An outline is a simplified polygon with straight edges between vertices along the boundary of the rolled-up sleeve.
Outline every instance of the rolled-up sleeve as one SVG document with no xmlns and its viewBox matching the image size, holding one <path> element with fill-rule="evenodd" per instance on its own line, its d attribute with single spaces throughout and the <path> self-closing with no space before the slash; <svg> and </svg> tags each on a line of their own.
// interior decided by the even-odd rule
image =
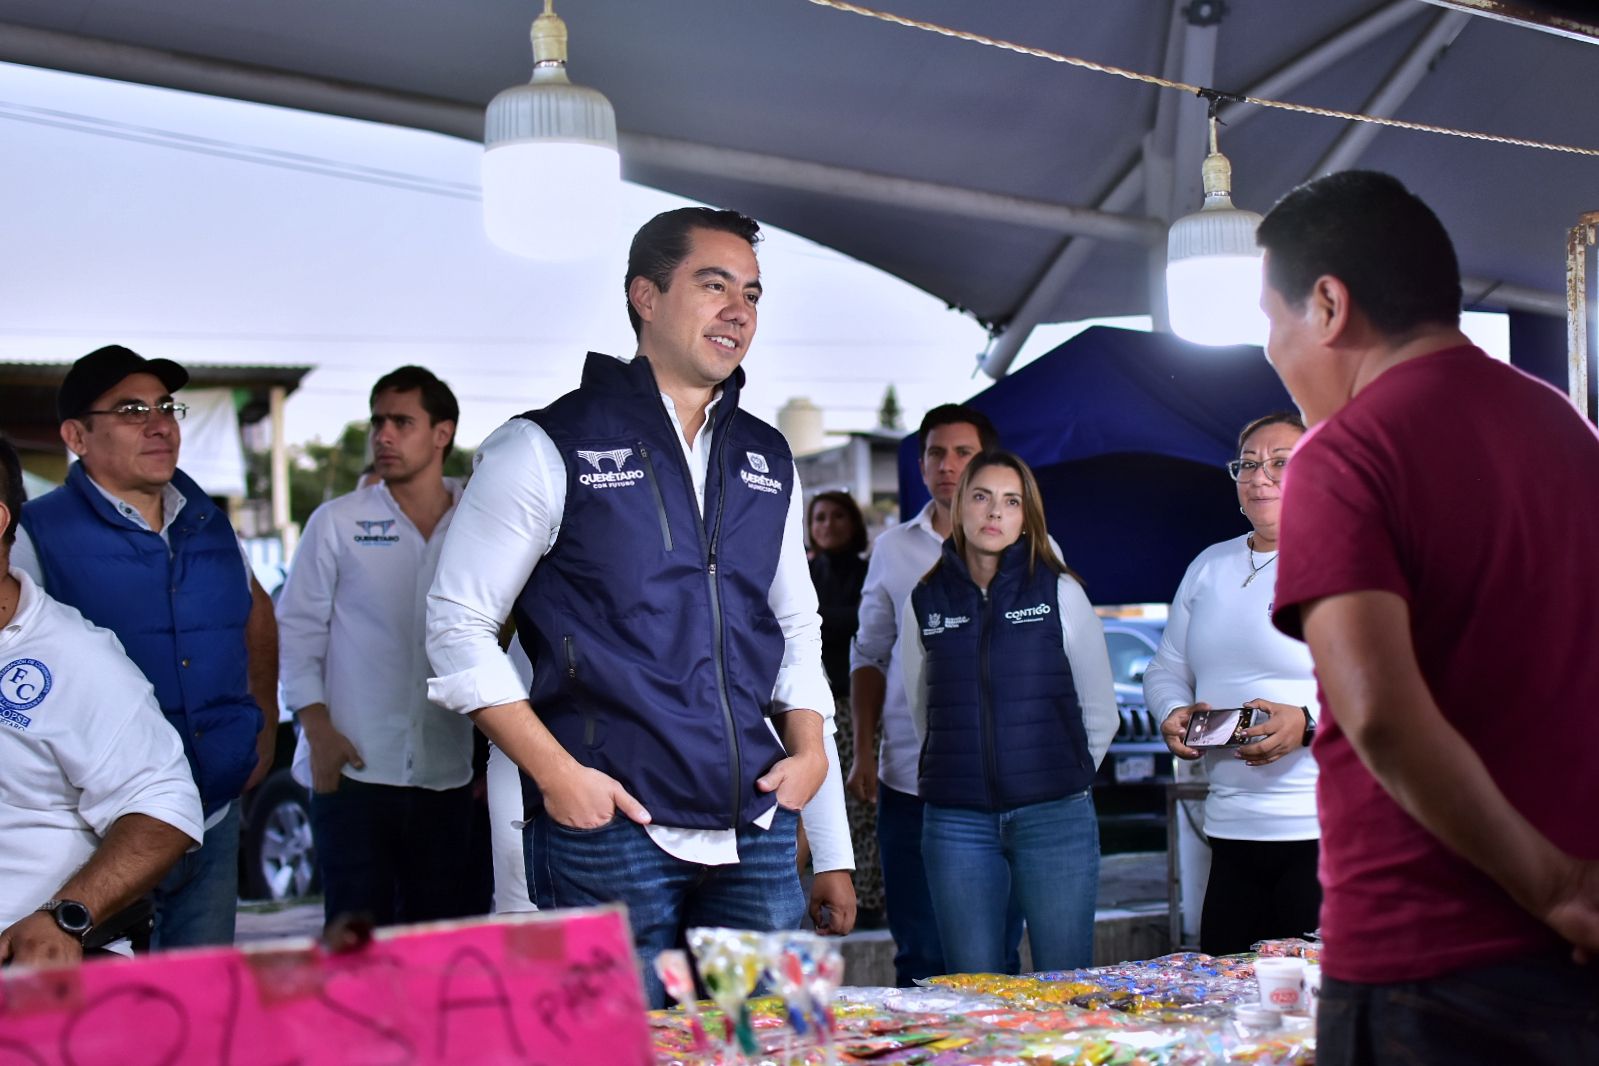
<svg viewBox="0 0 1599 1066">
<path fill-rule="evenodd" d="M 852 671 L 867 666 L 873 667 L 886 675 L 899 631 L 893 598 L 886 584 L 889 552 L 878 550 L 870 555 L 859 608 L 857 632 L 851 644 L 850 665 Z"/>
<path fill-rule="evenodd" d="M 428 600 L 426 647 L 434 675 L 428 680 L 428 699 L 442 707 L 464 714 L 525 699 L 528 691 L 499 645 L 499 632 L 538 561 L 552 546 L 564 511 L 565 495 L 564 462 L 543 430 L 528 419 L 513 419 L 489 436 L 478 452 L 475 473 L 464 491 L 448 531 Z"/>
<path fill-rule="evenodd" d="M 771 710 L 774 714 L 800 708 L 815 710 L 828 722 L 825 732 L 832 733 L 833 697 L 821 660 L 821 625 L 816 593 L 810 574 L 803 541 L 803 494 L 796 467 L 777 569 L 768 596 L 768 602 L 782 631 L 785 642 L 783 659 L 773 688 Z"/>
</svg>

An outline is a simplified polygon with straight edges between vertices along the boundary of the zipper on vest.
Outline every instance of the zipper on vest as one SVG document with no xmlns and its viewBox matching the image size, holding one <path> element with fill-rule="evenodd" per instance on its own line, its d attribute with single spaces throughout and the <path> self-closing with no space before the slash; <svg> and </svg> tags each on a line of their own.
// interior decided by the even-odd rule
<svg viewBox="0 0 1599 1066">
<path fill-rule="evenodd" d="M 577 667 L 573 636 L 564 634 L 563 640 L 567 669 L 567 677 L 575 680 L 577 676 Z"/>
<path fill-rule="evenodd" d="M 726 487 L 722 472 L 722 457 L 731 420 L 730 415 L 716 432 L 717 438 L 707 472 L 707 487 L 714 472 L 718 482 L 717 513 L 713 527 L 708 533 L 702 507 L 695 504 L 696 497 L 691 475 L 686 464 L 681 467 L 682 478 L 695 518 L 702 558 L 705 562 L 711 615 L 713 663 L 719 703 L 722 713 L 729 757 L 729 809 L 730 825 L 736 830 L 741 806 L 742 774 L 741 755 L 726 677 L 722 614 L 716 568 L 716 551 Z M 651 464 L 646 461 L 645 467 L 652 485 L 656 490 L 663 521 L 663 533 L 670 534 L 665 525 L 664 500 L 655 481 Z M 678 432 L 663 405 L 659 409 L 669 439 Z"/>
<path fill-rule="evenodd" d="M 707 549 L 707 572 L 713 620 L 713 652 L 719 698 L 722 707 L 730 754 L 730 816 L 732 825 L 736 830 L 741 805 L 742 781 L 741 753 L 727 684 L 723 635 L 723 623 L 716 566 L 716 557 L 727 487 L 723 466 L 728 426 L 731 421 L 730 416 L 718 434 L 713 457 L 718 489 L 716 514 Z"/>
<path fill-rule="evenodd" d="M 995 749 L 996 741 L 992 697 L 991 650 L 993 611 L 992 599 L 988 596 L 987 590 L 983 590 L 979 660 L 980 668 L 979 707 L 983 753 L 985 788 L 990 809 L 998 809 L 995 787 L 998 777 Z"/>
<path fill-rule="evenodd" d="M 668 515 L 663 496 L 648 448 L 643 442 L 639 442 L 638 447 L 646 475 L 657 509 L 665 550 L 669 552 L 673 550 L 673 544 Z"/>
</svg>

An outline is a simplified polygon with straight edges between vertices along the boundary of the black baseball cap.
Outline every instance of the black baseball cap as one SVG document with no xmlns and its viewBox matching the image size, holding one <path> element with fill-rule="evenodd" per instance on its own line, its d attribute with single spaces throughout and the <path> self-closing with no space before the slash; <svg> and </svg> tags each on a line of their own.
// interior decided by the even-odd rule
<svg viewBox="0 0 1599 1066">
<path fill-rule="evenodd" d="M 175 392 L 189 382 L 189 374 L 181 365 L 167 359 L 147 359 L 121 345 L 108 345 L 83 356 L 72 365 L 58 390 L 57 399 L 58 420 L 63 421 L 81 416 L 102 395 L 132 374 L 147 373 L 157 377 L 169 392 Z"/>
</svg>

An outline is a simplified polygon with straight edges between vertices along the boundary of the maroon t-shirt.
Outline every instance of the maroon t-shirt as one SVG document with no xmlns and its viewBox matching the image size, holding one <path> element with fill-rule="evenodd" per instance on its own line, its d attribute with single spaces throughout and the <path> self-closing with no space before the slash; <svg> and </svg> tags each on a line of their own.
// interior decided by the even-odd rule
<svg viewBox="0 0 1599 1066">
<path fill-rule="evenodd" d="M 1560 848 L 1584 858 L 1599 859 L 1599 712 L 1599 438 L 1561 393 L 1468 346 L 1436 352 L 1393 366 L 1299 442 L 1285 480 L 1274 621 L 1285 633 L 1300 637 L 1300 606 L 1323 597 L 1366 590 L 1390 591 L 1407 600 L 1418 664 L 1442 713 L 1474 748 L 1509 801 Z M 1324 717 L 1316 739 L 1326 973 L 1347 981 L 1390 982 L 1424 978 L 1557 945 L 1556 935 L 1401 810 L 1360 762 L 1321 686 Z"/>
</svg>

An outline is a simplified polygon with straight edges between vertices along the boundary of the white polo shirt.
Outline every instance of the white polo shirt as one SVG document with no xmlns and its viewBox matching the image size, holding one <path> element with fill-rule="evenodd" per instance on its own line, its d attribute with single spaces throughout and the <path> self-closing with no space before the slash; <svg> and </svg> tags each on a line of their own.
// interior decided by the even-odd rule
<svg viewBox="0 0 1599 1066">
<path fill-rule="evenodd" d="M 466 785 L 472 777 L 473 726 L 470 720 L 428 700 L 429 669 L 426 648 L 426 600 L 461 489 L 456 479 L 445 479 L 453 504 L 425 539 L 381 483 L 349 493 L 320 506 L 308 521 L 277 607 L 282 692 L 285 704 L 296 711 L 314 703 L 326 703 L 333 726 L 351 741 L 365 765 L 361 770 L 347 764 L 342 773 L 356 781 L 442 790 Z M 294 775 L 309 788 L 309 746 L 302 733 L 295 752 Z"/>
<path fill-rule="evenodd" d="M 91 626 L 78 611 L 49 597 L 23 572 L 12 571 L 22 588 L 16 613 L 0 633 L 0 883 L 0 928 L 5 928 L 36 910 L 88 861 L 113 823 L 127 814 L 143 814 L 174 826 L 199 844 L 203 837 L 201 803 L 178 736 L 160 712 L 152 687 L 110 631 Z"/>
</svg>

